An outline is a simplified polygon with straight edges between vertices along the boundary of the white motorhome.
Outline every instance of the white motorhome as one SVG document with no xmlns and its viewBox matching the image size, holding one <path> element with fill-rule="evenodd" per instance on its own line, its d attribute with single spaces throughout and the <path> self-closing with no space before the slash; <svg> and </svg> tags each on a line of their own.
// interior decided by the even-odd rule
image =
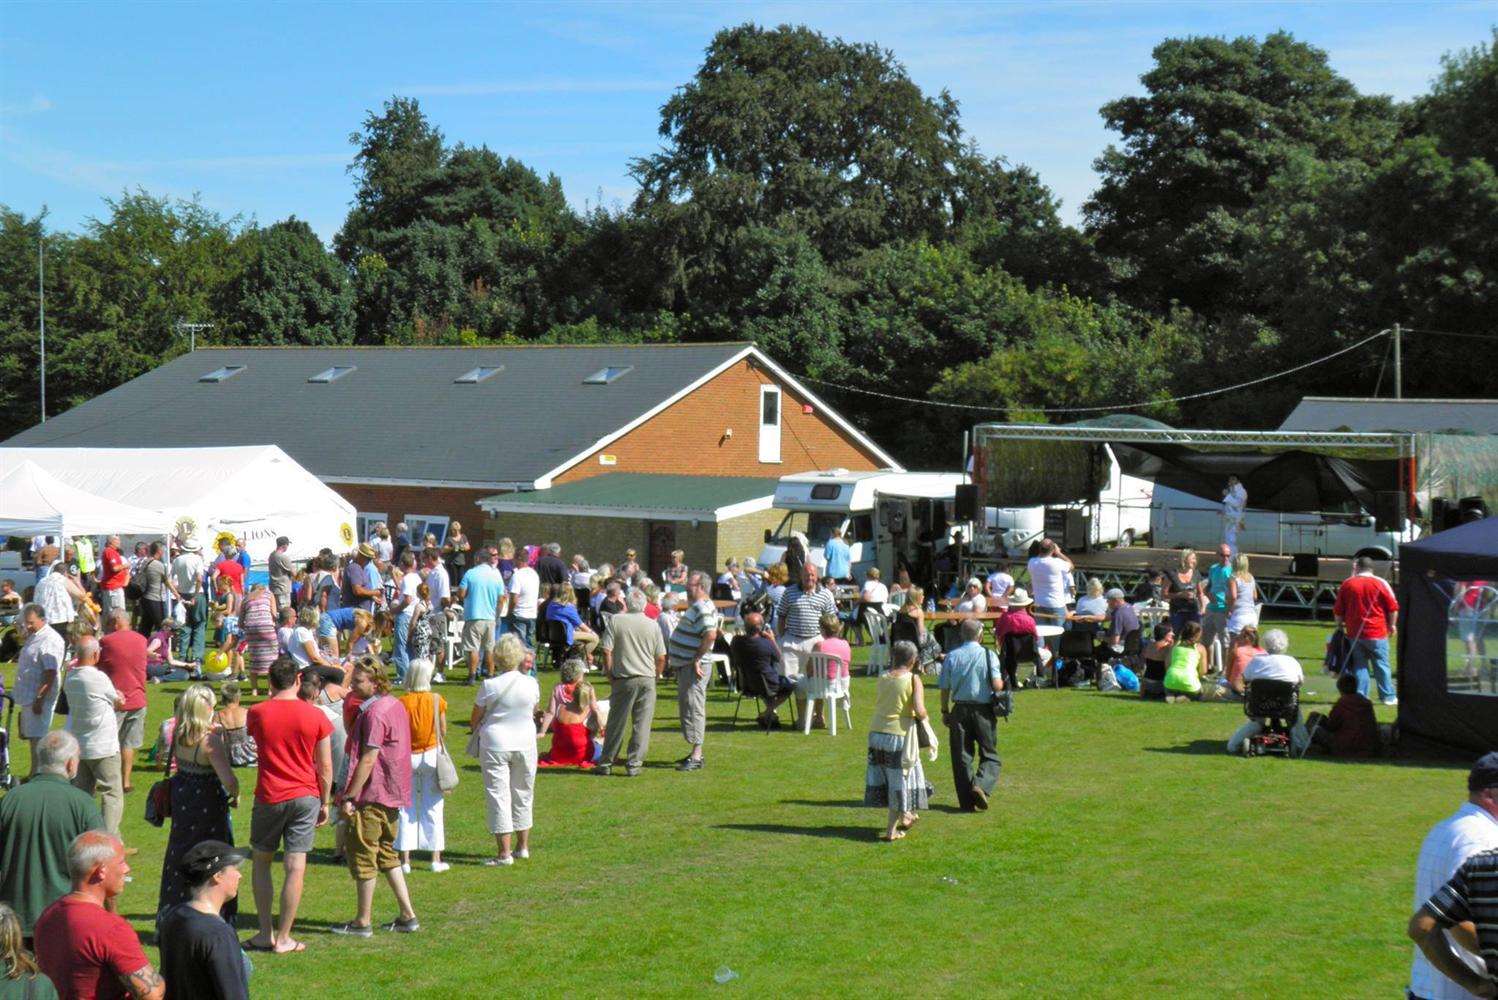
<svg viewBox="0 0 1498 1000">
<path fill-rule="evenodd" d="M 1396 557 L 1399 544 L 1417 540 L 1420 530 L 1411 522 L 1403 532 L 1377 531 L 1373 517 L 1365 512 L 1343 513 L 1284 513 L 1248 508 L 1236 538 L 1239 550 L 1256 553 L 1277 554 L 1305 553 L 1341 557 L 1368 556 L 1382 561 Z M 1221 504 L 1169 487 L 1156 485 L 1151 516 L 1151 538 L 1153 547 L 1213 550 L 1222 540 Z"/>
<path fill-rule="evenodd" d="M 861 580 L 869 567 L 878 566 L 888 579 L 897 566 L 897 549 L 913 564 L 917 561 L 914 549 L 924 539 L 929 545 L 933 528 L 944 536 L 951 519 L 956 487 L 966 480 L 961 473 L 850 472 L 844 468 L 823 472 L 809 472 L 781 477 L 776 488 L 773 508 L 786 512 L 776 530 L 768 530 L 759 559 L 760 565 L 771 565 L 782 560 L 792 530 L 804 532 L 810 545 L 809 560 L 820 568 L 825 568 L 823 546 L 836 528 L 850 547 L 854 576 Z"/>
<path fill-rule="evenodd" d="M 983 508 L 983 520 L 974 535 L 974 551 L 1016 557 L 1025 554 L 1031 543 L 1045 535 L 1047 510 L 1063 512 L 1063 516 L 1084 518 L 1087 545 L 1131 545 L 1151 529 L 1151 508 L 1154 486 L 1150 481 L 1124 473 L 1111 448 L 1104 444 L 1103 452 L 1108 464 L 1108 478 L 1095 503 L 1085 502 L 1049 507 Z"/>
</svg>

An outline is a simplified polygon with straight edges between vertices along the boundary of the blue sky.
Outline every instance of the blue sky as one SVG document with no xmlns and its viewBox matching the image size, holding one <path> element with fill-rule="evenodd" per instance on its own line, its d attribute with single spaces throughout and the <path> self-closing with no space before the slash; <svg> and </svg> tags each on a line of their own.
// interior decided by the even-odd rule
<svg viewBox="0 0 1498 1000">
<path fill-rule="evenodd" d="M 573 204 L 627 202 L 632 192 L 626 161 L 657 149 L 658 108 L 674 88 L 690 78 L 715 30 L 741 22 L 794 23 L 891 49 L 928 93 L 946 87 L 962 104 L 964 125 L 986 152 L 1030 165 L 1061 198 L 1071 220 L 1094 185 L 1091 162 L 1109 140 L 1096 111 L 1108 99 L 1136 91 L 1158 40 L 1182 34 L 1260 35 L 1282 27 L 1330 52 L 1333 65 L 1362 89 L 1406 98 L 1426 89 L 1443 53 L 1485 41 L 1498 20 L 1498 3 L 1266 3 L 581 4 L 0 4 L 0 202 L 30 214 L 47 205 L 52 228 L 76 228 L 105 210 L 101 199 L 139 185 L 156 194 L 200 195 L 209 208 L 269 223 L 295 213 L 329 239 L 343 220 L 351 195 L 348 134 L 390 94 L 414 96 L 451 141 L 485 145 L 560 177 Z"/>
</svg>

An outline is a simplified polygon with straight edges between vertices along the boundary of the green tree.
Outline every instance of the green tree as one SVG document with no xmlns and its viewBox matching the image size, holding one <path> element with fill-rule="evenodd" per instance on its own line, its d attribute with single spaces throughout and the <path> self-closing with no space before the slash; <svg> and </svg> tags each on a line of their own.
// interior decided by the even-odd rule
<svg viewBox="0 0 1498 1000">
<path fill-rule="evenodd" d="M 223 285 L 216 311 L 225 325 L 219 340 L 236 343 L 277 345 L 284 344 L 330 345 L 352 343 L 354 328 L 354 289 L 347 270 L 331 255 L 309 225 L 293 217 L 266 228 L 248 228 L 235 240 L 235 250 L 242 260 L 233 277 Z"/>
<path fill-rule="evenodd" d="M 1084 210 L 1101 253 L 1113 260 L 1119 282 L 1138 303 L 1160 311 L 1176 300 L 1209 316 L 1243 310 L 1243 216 L 1279 170 L 1298 153 L 1329 161 L 1349 159 L 1375 162 L 1385 154 L 1396 131 L 1396 117 L 1387 98 L 1361 96 L 1352 84 L 1331 70 L 1325 53 L 1280 31 L 1262 40 L 1197 37 L 1166 40 L 1154 49 L 1154 67 L 1141 78 L 1147 94 L 1112 101 L 1101 110 L 1108 127 L 1120 133 L 1122 147 L 1110 146 L 1094 164 L 1101 175 L 1100 186 Z"/>
<path fill-rule="evenodd" d="M 1442 57 L 1442 73 L 1434 80 L 1431 92 L 1413 102 L 1413 116 L 1417 130 L 1436 138 L 1441 152 L 1458 160 L 1477 157 L 1498 169 L 1498 81 L 1498 28 L 1494 28 L 1491 41 Z"/>
</svg>

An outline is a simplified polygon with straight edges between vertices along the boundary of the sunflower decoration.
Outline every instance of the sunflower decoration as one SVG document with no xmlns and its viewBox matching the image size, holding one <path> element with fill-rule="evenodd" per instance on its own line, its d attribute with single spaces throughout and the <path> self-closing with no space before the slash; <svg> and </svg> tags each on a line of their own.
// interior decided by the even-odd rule
<svg viewBox="0 0 1498 1000">
<path fill-rule="evenodd" d="M 222 546 L 226 542 L 232 545 L 236 544 L 235 536 L 230 531 L 222 530 L 216 535 L 213 541 L 213 551 L 220 551 Z"/>
<path fill-rule="evenodd" d="M 189 540 L 196 536 L 198 528 L 195 518 L 188 516 L 182 516 L 176 522 L 173 529 L 175 537 L 180 544 Z"/>
<path fill-rule="evenodd" d="M 340 526 L 340 536 L 345 546 L 351 548 L 355 542 L 355 533 L 353 527 L 345 521 Z"/>
</svg>

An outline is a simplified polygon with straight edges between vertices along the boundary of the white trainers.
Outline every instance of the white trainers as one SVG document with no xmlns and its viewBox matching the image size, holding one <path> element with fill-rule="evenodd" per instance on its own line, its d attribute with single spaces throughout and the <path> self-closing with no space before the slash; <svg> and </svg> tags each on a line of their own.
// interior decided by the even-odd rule
<svg viewBox="0 0 1498 1000">
<path fill-rule="evenodd" d="M 403 874 L 410 874 L 412 869 L 410 863 L 402 863 L 401 868 Z"/>
<path fill-rule="evenodd" d="M 1391 696 L 1391 697 L 1383 699 L 1382 704 L 1386 706 L 1398 706 L 1398 700 L 1397 696 Z"/>
<path fill-rule="evenodd" d="M 438 672 L 433 675 L 432 679 L 432 683 L 445 684 L 446 680 L 442 673 Z"/>
<path fill-rule="evenodd" d="M 514 863 L 514 858 L 511 854 L 510 856 L 488 858 L 483 863 L 485 867 L 512 866 Z"/>
<path fill-rule="evenodd" d="M 440 873 L 448 871 L 451 867 L 450 863 L 440 862 L 431 862 L 430 870 L 435 873 Z"/>
<path fill-rule="evenodd" d="M 528 849 L 521 849 L 516 851 L 514 856 L 520 859 L 529 859 L 530 855 Z"/>
</svg>

